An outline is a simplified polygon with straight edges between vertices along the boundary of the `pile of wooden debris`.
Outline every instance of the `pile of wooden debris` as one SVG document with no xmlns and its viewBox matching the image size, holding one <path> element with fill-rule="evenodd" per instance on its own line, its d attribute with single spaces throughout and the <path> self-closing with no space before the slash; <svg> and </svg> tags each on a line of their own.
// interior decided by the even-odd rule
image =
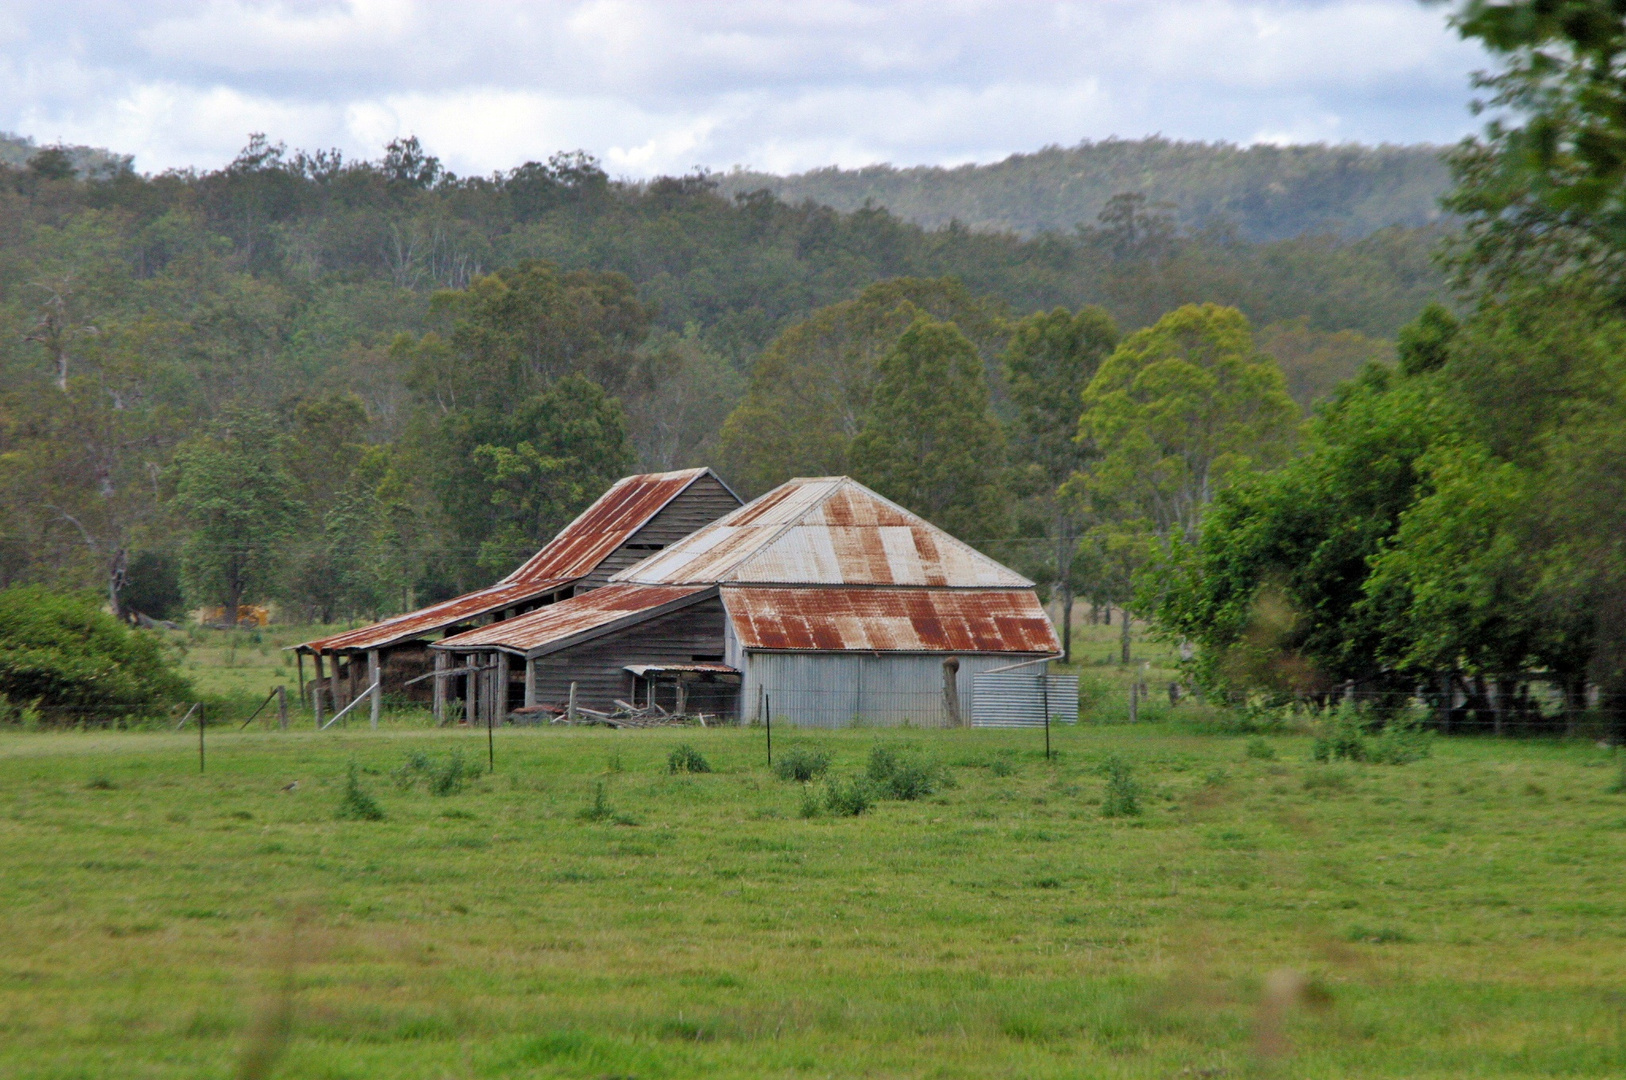
<svg viewBox="0 0 1626 1080">
<path fill-rule="evenodd" d="M 697 725 L 704 727 L 717 725 L 721 717 L 669 712 L 657 704 L 637 706 L 616 698 L 614 711 L 606 712 L 577 705 L 557 704 L 538 705 L 512 710 L 511 717 L 515 724 L 538 724 L 543 723 L 588 726 L 603 726 L 626 729 Z"/>
</svg>

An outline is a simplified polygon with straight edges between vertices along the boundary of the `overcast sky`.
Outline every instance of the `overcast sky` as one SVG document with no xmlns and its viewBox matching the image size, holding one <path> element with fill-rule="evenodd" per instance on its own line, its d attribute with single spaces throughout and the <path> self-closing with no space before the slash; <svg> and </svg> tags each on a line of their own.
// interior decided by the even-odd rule
<svg viewBox="0 0 1626 1080">
<path fill-rule="evenodd" d="M 1446 27 L 1446 8 L 1401 0 L 1097 0 L 1082 3 L 813 0 L 710 2 L 434 0 L 123 0 L 6 0 L 0 7 L 0 128 L 50 142 L 88 143 L 134 154 L 140 170 L 222 165 L 255 130 L 301 148 L 339 147 L 349 156 L 375 157 L 388 139 L 414 133 L 458 173 L 490 172 L 565 149 L 586 148 L 615 175 L 638 176 L 741 165 L 783 173 L 825 165 L 964 163 L 1089 138 L 1148 135 L 1242 142 L 1447 142 L 1471 130 L 1467 76 L 1485 61 Z"/>
</svg>

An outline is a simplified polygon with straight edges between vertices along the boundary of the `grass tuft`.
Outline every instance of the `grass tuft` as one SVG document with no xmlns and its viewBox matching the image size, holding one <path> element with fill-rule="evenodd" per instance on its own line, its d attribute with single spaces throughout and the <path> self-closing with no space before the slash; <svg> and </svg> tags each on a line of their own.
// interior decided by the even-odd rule
<svg viewBox="0 0 1626 1080">
<path fill-rule="evenodd" d="M 786 748 L 775 762 L 773 767 L 775 775 L 781 780 L 805 783 L 818 779 L 826 773 L 831 763 L 830 755 L 822 750 L 799 745 Z"/>
<path fill-rule="evenodd" d="M 348 768 L 346 788 L 336 814 L 339 819 L 376 821 L 384 819 L 385 813 L 372 796 L 361 786 L 359 778 L 359 768 L 353 761 Z"/>
<path fill-rule="evenodd" d="M 858 816 L 864 814 L 873 806 L 874 796 L 866 779 L 861 776 L 853 776 L 844 781 L 837 780 L 829 783 L 826 789 L 825 807 L 832 814 L 838 816 Z"/>
<path fill-rule="evenodd" d="M 1269 741 L 1260 736 L 1255 736 L 1246 743 L 1245 753 L 1246 757 L 1253 760 L 1268 761 L 1276 760 L 1277 756 L 1276 751 Z"/>
<path fill-rule="evenodd" d="M 1107 818 L 1138 816 L 1142 812 L 1140 804 L 1141 787 L 1134 777 L 1132 766 L 1116 755 L 1109 755 L 1100 769 L 1107 778 L 1106 790 L 1102 802 L 1102 816 Z"/>
<path fill-rule="evenodd" d="M 710 773 L 714 770 L 704 756 L 695 748 L 689 744 L 683 743 L 674 748 L 668 756 L 668 773 L 673 774 L 685 773 L 694 774 Z"/>
</svg>

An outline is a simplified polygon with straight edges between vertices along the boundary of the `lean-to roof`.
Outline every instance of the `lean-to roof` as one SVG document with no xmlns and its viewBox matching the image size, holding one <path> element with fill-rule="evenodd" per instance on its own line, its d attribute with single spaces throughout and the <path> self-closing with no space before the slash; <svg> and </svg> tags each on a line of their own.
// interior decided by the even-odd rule
<svg viewBox="0 0 1626 1080">
<path fill-rule="evenodd" d="M 951 588 L 1031 588 L 1034 583 L 848 477 L 795 478 L 664 550 L 612 576 L 612 581 L 658 584 L 732 583 L 826 585 L 897 585 Z"/>
<path fill-rule="evenodd" d="M 372 650 L 424 636 L 469 620 L 548 595 L 587 575 L 693 483 L 711 470 L 697 468 L 670 472 L 623 477 L 522 566 L 492 586 L 369 625 L 295 646 L 302 651 Z"/>
<path fill-rule="evenodd" d="M 543 655 L 678 609 L 715 595 L 715 586 L 652 586 L 613 584 L 581 594 L 515 618 L 495 622 L 442 640 L 431 647 L 451 651 L 499 649 L 534 656 Z"/>
<path fill-rule="evenodd" d="M 1058 654 L 1061 650 L 1054 627 L 1032 590 L 984 590 L 889 588 L 775 588 L 734 586 L 721 589 L 723 603 L 739 645 L 748 650 Z"/>
</svg>

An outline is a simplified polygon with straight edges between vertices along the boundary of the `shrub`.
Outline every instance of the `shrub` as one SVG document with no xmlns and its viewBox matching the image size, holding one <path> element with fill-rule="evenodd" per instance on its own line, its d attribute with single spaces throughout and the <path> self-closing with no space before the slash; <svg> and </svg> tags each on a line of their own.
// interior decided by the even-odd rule
<svg viewBox="0 0 1626 1080">
<path fill-rule="evenodd" d="M 800 818 L 811 819 L 819 816 L 823 808 L 820 803 L 811 784 L 803 785 L 801 803 L 798 811 Z"/>
<path fill-rule="evenodd" d="M 1254 760 L 1269 761 L 1275 760 L 1277 756 L 1275 749 L 1267 740 L 1259 736 L 1255 736 L 1248 741 L 1245 751 L 1246 757 Z"/>
<path fill-rule="evenodd" d="M 873 804 L 874 798 L 868 783 L 863 776 L 854 776 L 844 782 L 835 781 L 828 784 L 826 792 L 826 808 L 833 814 L 840 816 L 858 816 L 870 809 Z"/>
<path fill-rule="evenodd" d="M 466 763 L 461 750 L 454 750 L 444 764 L 438 763 L 427 755 L 417 752 L 410 753 L 404 765 L 393 773 L 397 786 L 403 789 L 411 788 L 419 777 L 427 779 L 427 788 L 432 795 L 444 797 L 460 793 L 471 776 L 477 772 Z"/>
<path fill-rule="evenodd" d="M 84 594 L 61 594 L 33 585 L 0 590 L 0 697 L 9 702 L 29 705 L 47 720 L 102 719 L 156 715 L 168 704 L 181 700 L 190 692 L 189 682 L 177 671 L 175 658 L 157 635 L 135 630 L 100 610 L 100 598 Z M 15 706 L 7 712 L 21 713 Z"/>
<path fill-rule="evenodd" d="M 1312 757 L 1315 761 L 1324 763 L 1342 760 L 1358 762 L 1367 760 L 1369 755 L 1366 743 L 1364 726 L 1354 709 L 1341 705 L 1331 716 L 1322 721 L 1312 747 Z"/>
<path fill-rule="evenodd" d="M 774 772 L 779 779 L 807 783 L 824 775 L 830 764 L 830 755 L 825 751 L 802 746 L 792 746 L 783 752 L 774 764 Z"/>
<path fill-rule="evenodd" d="M 911 801 L 931 795 L 941 787 L 951 786 L 952 779 L 934 764 L 911 753 L 900 754 L 885 746 L 877 744 L 872 750 L 866 770 L 866 775 L 876 795 L 882 798 Z"/>
<path fill-rule="evenodd" d="M 383 819 L 385 815 L 382 809 L 368 792 L 360 785 L 357 765 L 353 763 L 349 766 L 346 788 L 336 815 L 339 819 L 364 820 L 375 821 Z"/>
<path fill-rule="evenodd" d="M 679 745 L 672 750 L 668 758 L 668 772 L 672 774 L 685 773 L 709 773 L 713 771 L 710 765 L 701 753 L 689 744 L 685 743 Z"/>
<path fill-rule="evenodd" d="M 1428 757 L 1432 754 L 1432 735 L 1422 725 L 1418 717 L 1391 717 L 1377 737 L 1371 740 L 1369 751 L 1370 761 L 1381 764 L 1402 765 Z"/>
<path fill-rule="evenodd" d="M 1607 789 L 1607 793 L 1612 794 L 1626 794 L 1626 759 L 1623 759 L 1620 766 L 1616 779 L 1612 785 Z"/>
<path fill-rule="evenodd" d="M 1141 813 L 1140 800 L 1141 788 L 1134 778 L 1132 767 L 1126 762 L 1114 755 L 1107 758 L 1101 770 L 1107 779 L 1106 791 L 1102 804 L 1102 816 L 1107 817 L 1119 817 L 1136 816 Z"/>
</svg>

